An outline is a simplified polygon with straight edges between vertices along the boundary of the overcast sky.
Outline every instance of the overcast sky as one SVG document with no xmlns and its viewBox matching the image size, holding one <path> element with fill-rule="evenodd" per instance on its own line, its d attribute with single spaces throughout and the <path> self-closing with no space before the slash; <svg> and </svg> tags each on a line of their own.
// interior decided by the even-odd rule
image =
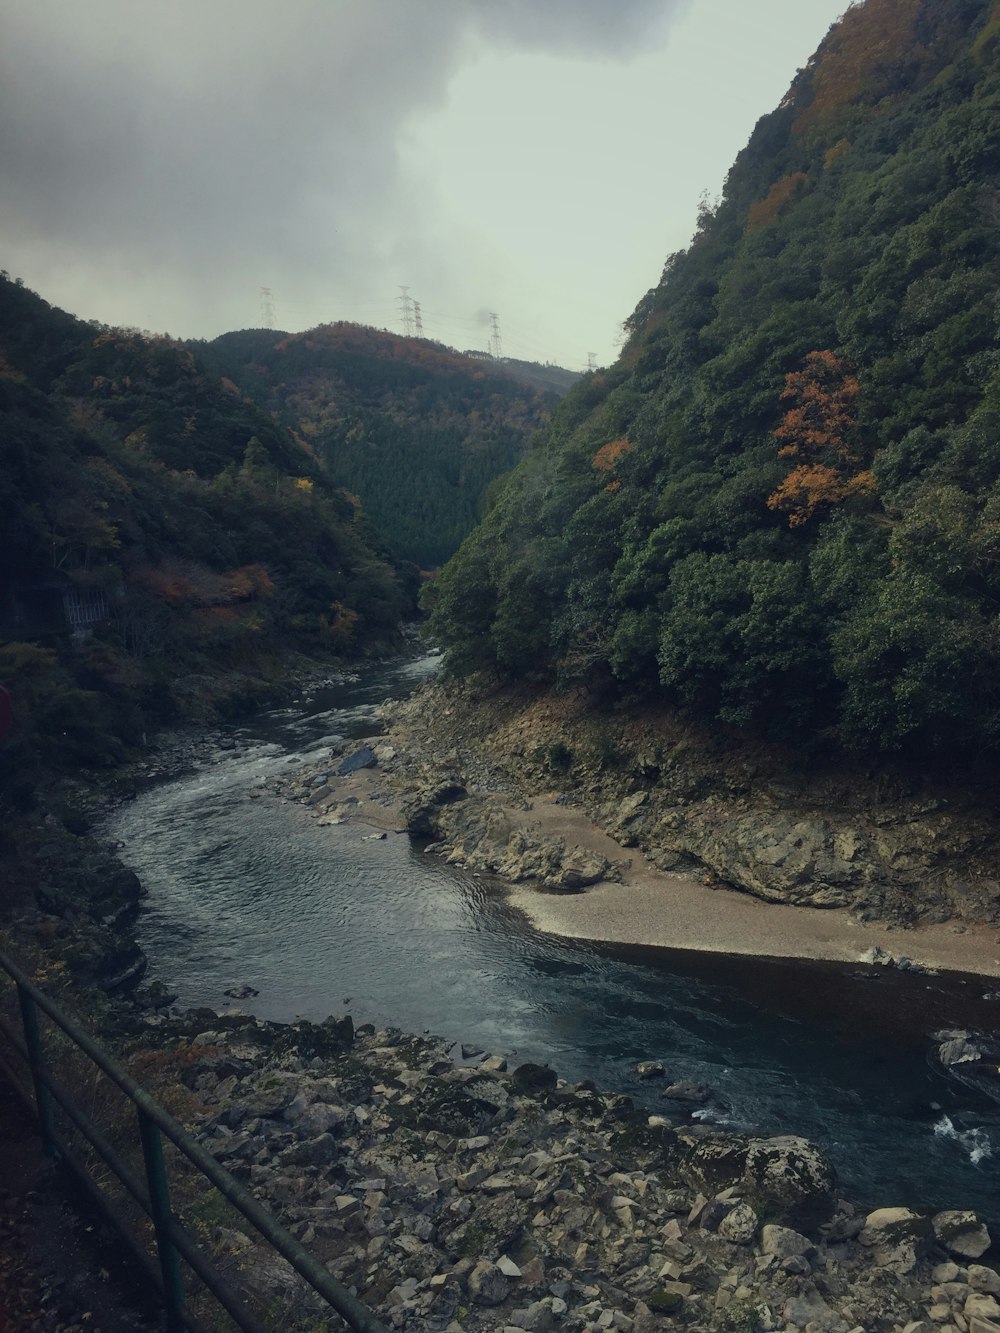
<svg viewBox="0 0 1000 1333">
<path fill-rule="evenodd" d="M 421 304 L 425 335 L 460 348 L 487 347 L 490 311 L 498 312 L 504 354 L 584 368 L 591 351 L 600 365 L 613 360 L 620 324 L 659 275 L 665 257 L 690 241 L 702 192 L 714 197 L 758 117 L 776 106 L 847 0 L 0 0 L 0 264 L 50 301 L 84 317 L 195 338 L 263 324 L 261 286 L 272 289 L 275 327 L 296 330 L 343 318 L 401 330 L 400 284 Z"/>
</svg>

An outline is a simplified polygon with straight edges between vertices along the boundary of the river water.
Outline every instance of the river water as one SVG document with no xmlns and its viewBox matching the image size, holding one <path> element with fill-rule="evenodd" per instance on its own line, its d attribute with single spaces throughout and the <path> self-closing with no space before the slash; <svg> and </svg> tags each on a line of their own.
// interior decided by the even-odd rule
<svg viewBox="0 0 1000 1333">
<path fill-rule="evenodd" d="M 224 990 L 246 982 L 260 993 L 240 1006 L 273 1020 L 334 1015 L 435 1034 L 521 1060 L 547 1062 L 568 1080 L 592 1079 L 600 1088 L 626 1091 L 659 1113 L 677 1109 L 633 1074 L 638 1059 L 660 1059 L 673 1080 L 706 1083 L 715 1095 L 696 1115 L 713 1123 L 770 1134 L 800 1133 L 819 1144 L 834 1162 L 849 1193 L 865 1204 L 971 1208 L 1000 1225 L 995 1178 L 1000 1157 L 1000 1107 L 982 1092 L 943 1076 L 928 1060 L 932 1031 L 949 1026 L 1000 1026 L 1000 1003 L 982 998 L 991 984 L 974 978 L 912 976 L 843 966 L 726 958 L 651 949 L 594 946 L 542 935 L 506 904 L 502 887 L 445 865 L 413 848 L 404 834 L 377 840 L 362 822 L 320 829 L 302 806 L 260 794 L 264 777 L 327 754 L 331 736 L 360 737 L 376 733 L 372 704 L 405 694 L 433 671 L 433 658 L 373 668 L 360 683 L 328 688 L 288 709 L 266 714 L 233 731 L 236 747 L 184 776 L 153 787 L 113 815 L 108 828 L 149 892 L 138 932 L 154 976 L 178 992 L 181 1005 L 229 1006 Z"/>
</svg>

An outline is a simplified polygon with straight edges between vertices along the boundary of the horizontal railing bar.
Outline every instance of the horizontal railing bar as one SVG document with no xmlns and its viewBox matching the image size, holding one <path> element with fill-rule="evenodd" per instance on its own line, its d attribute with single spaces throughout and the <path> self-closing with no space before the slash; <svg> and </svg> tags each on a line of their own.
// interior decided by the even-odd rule
<svg viewBox="0 0 1000 1333">
<path fill-rule="evenodd" d="M 167 1112 L 110 1056 L 45 994 L 39 990 L 16 964 L 0 952 L 0 966 L 33 998 L 36 1003 L 149 1117 L 176 1146 L 256 1228 L 305 1280 L 359 1333 L 389 1333 L 381 1321 L 349 1291 L 275 1219 Z"/>
<path fill-rule="evenodd" d="M 189 1232 L 175 1219 L 168 1228 L 169 1238 L 198 1277 L 245 1333 L 268 1333 L 227 1280 L 201 1251 Z M 148 1192 L 140 1177 L 132 1171 L 101 1131 L 73 1102 L 71 1093 L 43 1069 L 41 1077 L 56 1101 L 74 1125 L 113 1172 L 147 1215 L 151 1213 Z M 35 1111 L 33 1098 L 0 1054 L 0 1066 L 30 1111 Z M 22 1043 L 1 1014 L 0 1029 L 25 1059 L 27 1055 Z M 160 1285 L 162 1277 L 147 1252 L 142 1250 L 146 1260 Z"/>
</svg>

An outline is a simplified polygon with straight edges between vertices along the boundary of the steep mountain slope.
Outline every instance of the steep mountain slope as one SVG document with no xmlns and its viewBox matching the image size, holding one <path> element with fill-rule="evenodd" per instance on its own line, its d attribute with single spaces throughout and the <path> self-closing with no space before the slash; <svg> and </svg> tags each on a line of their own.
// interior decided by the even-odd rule
<svg viewBox="0 0 1000 1333">
<path fill-rule="evenodd" d="M 0 534 L 0 680 L 13 697 L 15 725 L 1 753 L 5 774 L 25 775 L 37 762 L 96 765 L 114 759 L 152 723 L 172 716 L 210 713 L 214 706 L 237 707 L 276 674 L 289 652 L 353 657 L 398 643 L 400 618 L 411 608 L 413 595 L 378 551 L 354 498 L 337 489 L 308 446 L 203 367 L 186 347 L 168 340 L 86 324 L 56 309 L 5 276 L 0 281 L 0 471 L 8 514 Z"/>
<path fill-rule="evenodd" d="M 500 365 L 423 339 L 406 338 L 349 323 L 336 323 L 296 335 L 254 329 L 227 334 L 197 349 L 202 357 L 259 404 L 306 438 L 340 481 L 360 496 L 364 509 L 397 556 L 427 568 L 447 560 L 481 516 L 487 487 L 522 457 L 529 436 L 543 425 L 560 395 L 550 385 L 561 380 L 563 394 L 575 376 L 557 369 L 517 364 L 510 373 Z"/>
<path fill-rule="evenodd" d="M 431 592 L 433 624 L 454 670 L 485 666 L 565 684 L 581 681 L 602 696 L 664 701 L 697 718 L 722 720 L 784 738 L 878 751 L 978 755 L 1000 742 L 1000 360 L 996 301 L 1000 282 L 1000 9 L 990 0 L 865 0 L 836 24 L 777 109 L 758 123 L 714 210 L 705 210 L 689 250 L 673 255 L 628 322 L 630 338 L 616 367 L 579 385 Z"/>
</svg>

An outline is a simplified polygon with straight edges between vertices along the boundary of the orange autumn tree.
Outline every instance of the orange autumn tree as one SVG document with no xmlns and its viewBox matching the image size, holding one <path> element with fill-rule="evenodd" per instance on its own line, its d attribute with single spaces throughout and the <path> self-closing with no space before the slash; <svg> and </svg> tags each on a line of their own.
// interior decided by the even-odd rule
<svg viewBox="0 0 1000 1333">
<path fill-rule="evenodd" d="M 868 0 L 848 8 L 818 50 L 810 80 L 811 102 L 799 110 L 792 127 L 794 135 L 801 136 L 837 123 L 837 116 L 853 106 L 876 104 L 892 92 L 902 69 L 926 64 L 933 59 L 933 49 L 922 45 L 919 35 L 924 7 L 922 0 Z"/>
<path fill-rule="evenodd" d="M 625 438 L 619 438 L 605 444 L 598 449 L 592 460 L 592 467 L 599 473 L 608 474 L 613 472 L 619 458 L 633 451 L 634 446 Z M 615 479 L 608 482 L 604 489 L 611 492 L 618 490 L 621 484 L 620 480 Z"/>
<path fill-rule="evenodd" d="M 756 231 L 766 226 L 774 225 L 785 206 L 808 181 L 808 175 L 800 170 L 786 176 L 774 183 L 765 198 L 754 202 L 749 206 L 746 229 L 748 233 Z"/>
<path fill-rule="evenodd" d="M 874 476 L 867 470 L 856 470 L 861 459 L 850 441 L 857 425 L 856 403 L 861 388 L 847 361 L 828 350 L 810 352 L 801 371 L 788 373 L 781 399 L 792 404 L 774 434 L 782 443 L 778 456 L 801 460 L 767 500 L 768 508 L 788 512 L 790 527 L 802 526 L 819 508 L 842 502 L 852 496 L 871 494 L 875 488 Z"/>
</svg>

